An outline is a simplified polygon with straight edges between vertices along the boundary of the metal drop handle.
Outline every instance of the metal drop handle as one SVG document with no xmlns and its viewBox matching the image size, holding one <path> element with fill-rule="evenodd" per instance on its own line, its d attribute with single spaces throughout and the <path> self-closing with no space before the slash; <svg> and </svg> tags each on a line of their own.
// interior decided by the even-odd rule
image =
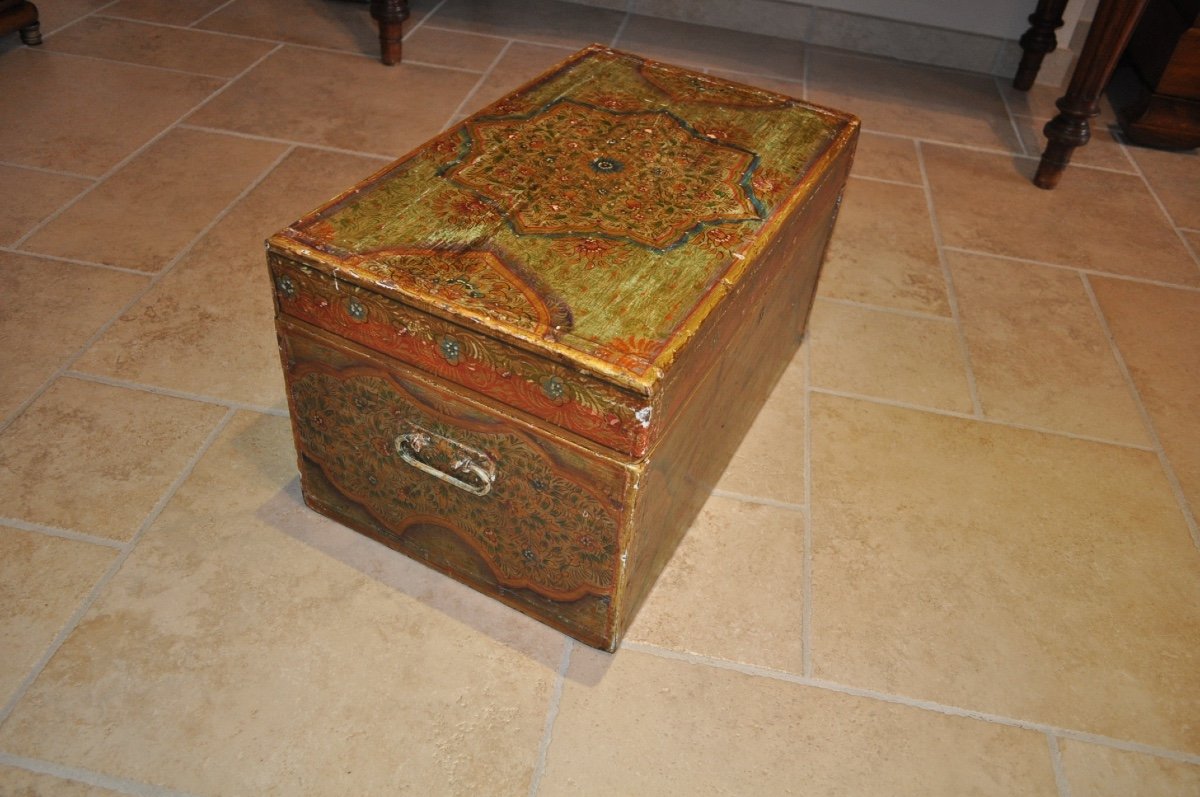
<svg viewBox="0 0 1200 797">
<path fill-rule="evenodd" d="M 451 466 L 452 470 L 473 476 L 475 483 L 446 472 L 420 459 L 420 451 L 431 443 L 429 434 L 421 432 L 410 432 L 397 437 L 395 445 L 396 451 L 405 462 L 421 471 L 477 496 L 484 496 L 491 490 L 495 477 L 493 473 L 477 462 L 464 455 L 456 459 Z M 457 448 L 474 453 L 479 453 L 451 441 L 447 441 Z M 486 456 L 479 454 L 485 461 Z"/>
</svg>

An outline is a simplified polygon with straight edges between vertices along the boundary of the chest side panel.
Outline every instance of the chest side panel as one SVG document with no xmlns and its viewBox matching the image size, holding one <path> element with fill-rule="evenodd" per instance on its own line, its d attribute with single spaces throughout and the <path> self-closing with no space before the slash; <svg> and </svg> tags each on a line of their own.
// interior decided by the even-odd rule
<svg viewBox="0 0 1200 797">
<path fill-rule="evenodd" d="M 611 608 L 620 580 L 625 467 L 550 437 L 453 394 L 394 363 L 312 329 L 284 320 L 279 327 L 294 428 L 307 500 L 315 508 L 591 644 L 604 645 L 614 632 Z"/>
</svg>

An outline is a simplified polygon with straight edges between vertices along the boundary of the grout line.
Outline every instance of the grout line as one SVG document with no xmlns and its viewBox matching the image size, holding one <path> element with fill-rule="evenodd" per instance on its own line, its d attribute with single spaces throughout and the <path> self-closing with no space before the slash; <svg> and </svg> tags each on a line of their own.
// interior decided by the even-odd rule
<svg viewBox="0 0 1200 797">
<path fill-rule="evenodd" d="M 248 411 L 276 417 L 288 417 L 287 408 L 278 408 L 226 399 L 206 394 L 201 394 L 97 374 L 68 369 L 61 376 L 110 386 L 135 390 L 148 393 L 187 400 L 224 407 L 230 409 Z"/>
<path fill-rule="evenodd" d="M 0 166 L 22 169 L 48 174 L 92 181 L 98 180 L 96 176 L 62 170 L 53 169 L 39 166 L 19 163 L 0 159 Z"/>
<path fill-rule="evenodd" d="M 553 731 L 561 703 L 566 677 L 575 643 L 570 637 L 564 638 L 563 650 L 556 676 L 555 683 L 548 707 L 542 738 L 540 742 L 528 793 L 529 797 L 535 797 L 539 791 L 541 779 L 544 773 L 545 765 L 549 747 L 552 740 Z"/>
<path fill-rule="evenodd" d="M 1102 330 L 1109 344 L 1119 370 L 1133 398 L 1146 430 L 1153 444 L 1152 451 L 1156 454 L 1188 528 L 1195 546 L 1200 548 L 1200 528 L 1197 524 L 1196 514 L 1192 509 L 1176 473 L 1166 454 L 1161 438 L 1146 407 L 1141 394 L 1116 340 L 1115 336 L 1098 300 L 1093 288 L 1085 275 L 1081 275 L 1080 279 Z"/>
<path fill-rule="evenodd" d="M 962 247 L 948 245 L 944 247 L 946 251 L 999 259 L 1014 262 L 1023 263 L 1070 271 L 1098 277 L 1115 279 L 1143 284 L 1195 292 L 1200 292 L 1200 286 L 1192 286 L 1147 278 L 1127 275 L 1090 268 L 995 253 Z"/>
<path fill-rule="evenodd" d="M 368 60 L 372 62 L 378 62 L 379 54 L 342 49 L 287 41 L 288 42 L 279 42 L 282 46 L 348 56 Z M 401 63 L 395 65 L 416 66 L 470 74 L 478 74 L 480 70 L 468 68 L 417 60 L 405 57 Z"/>
<path fill-rule="evenodd" d="M 280 144 L 298 148 L 304 148 L 333 153 L 374 158 L 389 161 L 395 160 L 397 156 L 386 154 L 368 152 L 300 141 L 273 137 L 214 127 L 185 123 L 179 123 L 176 128 L 180 129 L 218 134 L 251 140 Z"/>
<path fill-rule="evenodd" d="M 17 530 L 51 536 L 73 541 L 91 544 L 119 550 L 126 546 L 124 541 L 107 538 L 63 528 L 31 522 L 12 517 L 0 517 L 0 524 Z"/>
<path fill-rule="evenodd" d="M 966 335 L 961 319 L 961 313 L 952 274 L 944 248 L 944 241 L 936 213 L 922 145 L 918 143 L 916 147 L 917 160 L 922 179 L 924 195 L 940 266 L 946 286 L 947 298 L 955 325 L 969 390 L 975 416 L 982 418 L 984 413 L 975 376 Z"/>
<path fill-rule="evenodd" d="M 857 180 L 863 180 L 906 187 L 923 188 L 923 184 L 888 178 L 873 177 L 868 175 L 853 174 L 850 176 Z"/>
<path fill-rule="evenodd" d="M 1046 734 L 1050 758 L 1055 777 L 1056 783 L 1058 789 L 1059 797 L 1071 797 L 1070 789 L 1057 738 L 1052 732 Z"/>
<path fill-rule="evenodd" d="M 1145 445 L 1080 434 L 1027 424 L 965 413 L 864 394 L 815 386 L 809 388 L 815 393 L 866 402 L 942 416 L 1050 435 L 1092 443 L 1108 445 L 1135 450 L 1156 453 L 1156 449 L 1150 445 Z"/>
<path fill-rule="evenodd" d="M 618 42 L 623 34 L 631 18 L 631 14 L 628 8 L 628 2 L 627 5 L 627 9 L 613 36 L 611 38 L 608 46 L 613 49 L 617 48 Z"/>
<path fill-rule="evenodd" d="M 43 29 L 41 32 L 44 39 L 51 36 L 76 24 L 85 19 L 103 12 L 107 8 L 116 5 L 121 0 L 109 0 L 111 1 L 56 28 L 48 30 Z"/>
<path fill-rule="evenodd" d="M 813 648 L 812 639 L 814 591 L 813 586 L 813 554 L 814 540 L 812 514 L 812 489 L 813 477 L 811 393 L 812 379 L 813 340 L 811 332 L 806 334 L 806 347 L 803 374 L 802 404 L 803 434 L 803 456 L 804 522 L 802 558 L 802 575 L 801 646 L 802 672 L 807 677 L 811 677 L 813 672 Z"/>
<path fill-rule="evenodd" d="M 857 300 L 820 296 L 817 300 L 823 303 L 831 303 L 868 310 L 933 322 L 948 323 L 954 323 L 954 319 L 944 315 L 874 304 Z"/>
<path fill-rule="evenodd" d="M 279 49 L 278 45 L 256 60 L 240 73 L 227 81 L 225 85 L 217 89 L 195 105 L 183 112 L 178 118 L 129 154 L 118 161 L 97 178 L 95 182 L 33 227 L 11 245 L 18 248 L 31 237 L 58 218 L 105 182 L 108 179 L 156 144 L 172 131 L 185 119 L 219 96 L 242 77 Z"/>
<path fill-rule="evenodd" d="M 157 519 L 179 488 L 188 478 L 200 460 L 223 431 L 227 428 L 237 410 L 230 409 L 215 425 L 176 477 L 160 497 L 128 541 L 123 545 L 120 553 L 82 601 L 70 618 L 59 630 L 44 651 L 42 655 L 11 694 L 8 701 L 0 710 L 0 726 L 5 722 L 50 660 L 74 631 L 104 590 L 123 566 L 146 531 Z"/>
<path fill-rule="evenodd" d="M 885 692 L 869 688 L 853 686 L 815 677 L 804 676 L 782 670 L 694 653 L 679 651 L 644 642 L 625 641 L 621 648 L 661 658 L 733 672 L 747 676 L 783 682 L 849 696 L 870 699 L 949 716 L 970 719 L 1047 734 L 1062 738 L 1143 754 L 1187 764 L 1200 764 L 1200 754 L 1177 751 L 1145 744 L 1008 716 Z"/>
<path fill-rule="evenodd" d="M 447 0 L 438 0 L 435 6 L 427 12 L 402 35 L 402 41 L 406 41 L 410 36 L 422 27 L 446 4 Z M 429 26 L 434 30 L 437 26 Z"/>
<path fill-rule="evenodd" d="M 62 375 L 68 371 L 88 350 L 99 339 L 126 313 L 134 307 L 170 273 L 179 262 L 247 196 L 265 180 L 268 175 L 295 150 L 289 146 L 273 161 L 203 228 L 156 274 L 152 275 L 145 285 L 105 323 L 89 336 L 75 353 L 71 355 L 47 378 L 45 382 L 12 411 L 7 418 L 0 419 L 0 432 L 4 431 Z"/>
<path fill-rule="evenodd" d="M 810 54 L 813 48 L 806 41 L 803 43 L 802 66 L 801 80 L 802 90 L 801 100 L 809 101 Z M 811 8 L 808 15 L 811 17 Z"/>
<path fill-rule="evenodd" d="M 447 27 L 435 24 L 428 24 L 427 28 L 444 32 L 469 35 L 502 40 L 514 44 L 521 44 L 548 48 L 561 49 L 568 53 L 573 53 L 579 50 L 583 45 L 575 46 L 515 37 L 505 34 L 487 33 L 459 28 Z"/>
<path fill-rule="evenodd" d="M 1008 98 L 1005 85 L 1001 83 L 1002 78 L 993 74 L 993 82 L 1000 96 L 1020 153 L 1028 156 L 1032 154 L 1021 135 L 1019 127 L 1017 123 L 1017 114 L 1014 113 Z M 1006 84 L 1011 78 L 1003 78 Z"/>
<path fill-rule="evenodd" d="M 191 77 L 203 77 L 218 80 L 227 81 L 232 79 L 230 76 L 199 72 L 140 62 L 129 61 L 82 53 L 71 52 L 62 50 L 55 50 L 51 51 L 39 51 L 49 55 L 121 65 L 128 67 L 147 69 L 167 73 L 185 75 Z"/>
<path fill-rule="evenodd" d="M 85 267 L 96 268 L 137 276 L 144 277 L 148 279 L 152 277 L 152 273 L 132 268 L 92 261 L 49 254 L 29 249 L 20 249 L 8 246 L 0 246 L 0 251 L 16 255 L 33 257 Z"/>
<path fill-rule="evenodd" d="M 193 27 L 218 13 L 229 6 L 234 4 L 238 0 L 227 0 L 225 2 L 191 22 L 188 27 Z"/>
<path fill-rule="evenodd" d="M 767 497 L 757 496 L 721 489 L 713 489 L 710 494 L 716 497 L 748 503 L 767 506 L 792 511 L 801 512 L 805 509 L 803 505 L 791 502 L 787 502 Z"/>
<path fill-rule="evenodd" d="M 464 109 L 468 107 L 468 103 L 474 102 L 475 95 L 491 74 L 494 69 L 507 52 L 513 43 L 510 39 L 501 49 L 476 82 L 463 98 L 448 119 L 439 130 L 444 130 L 452 125 L 464 113 Z"/>
<path fill-rule="evenodd" d="M 86 769 L 0 752 L 0 764 L 76 782 L 117 792 L 135 797 L 192 797 L 189 793 L 178 791 L 164 787 L 116 777 Z"/>
<path fill-rule="evenodd" d="M 1175 233 L 1177 237 L 1189 253 L 1192 251 L 1186 236 L 1176 224 L 1174 218 L 1145 174 L 1140 165 L 1133 157 L 1128 158 L 1133 166 L 1135 173 L 1139 176 L 1164 218 Z M 1200 263 L 1193 256 L 1193 263 L 1200 271 Z"/>
</svg>

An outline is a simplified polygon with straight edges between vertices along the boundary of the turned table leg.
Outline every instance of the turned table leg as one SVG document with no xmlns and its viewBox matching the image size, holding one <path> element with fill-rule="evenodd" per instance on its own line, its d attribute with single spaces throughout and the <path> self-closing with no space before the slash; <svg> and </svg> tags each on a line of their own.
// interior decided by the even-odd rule
<svg viewBox="0 0 1200 797">
<path fill-rule="evenodd" d="M 1064 24 L 1063 15 L 1067 0 L 1039 0 L 1036 10 L 1028 19 L 1031 26 L 1019 40 L 1023 55 L 1013 82 L 1014 88 L 1024 91 L 1031 89 L 1045 56 L 1056 49 L 1057 45 L 1055 31 Z"/>
<path fill-rule="evenodd" d="M 371 0 L 370 14 L 378 22 L 382 64 L 393 65 L 401 61 L 402 24 L 409 16 L 408 0 Z"/>
<path fill-rule="evenodd" d="M 1148 0 L 1101 0 L 1066 93 L 1056 104 L 1060 112 L 1044 128 L 1047 144 L 1033 182 L 1040 188 L 1051 189 L 1055 187 L 1069 162 L 1074 149 L 1087 143 L 1090 138 L 1090 119 L 1098 114 L 1098 98 L 1111 76 L 1118 59 L 1123 51 Z"/>
</svg>

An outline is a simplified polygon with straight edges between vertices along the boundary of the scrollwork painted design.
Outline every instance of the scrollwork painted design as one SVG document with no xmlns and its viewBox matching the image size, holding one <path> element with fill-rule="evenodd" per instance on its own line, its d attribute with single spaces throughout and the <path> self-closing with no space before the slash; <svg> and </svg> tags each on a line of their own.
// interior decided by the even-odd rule
<svg viewBox="0 0 1200 797">
<path fill-rule="evenodd" d="M 454 532 L 486 561 L 500 584 L 516 589 L 530 589 L 554 600 L 571 601 L 589 594 L 610 595 L 615 585 L 618 547 L 616 514 L 592 489 L 555 466 L 548 456 L 521 436 L 498 424 L 488 430 L 420 410 L 414 397 L 398 383 L 368 368 L 354 368 L 339 372 L 319 365 L 299 367 L 290 384 L 296 422 L 304 449 L 337 488 L 398 534 L 415 523 L 435 523 Z M 497 467 L 490 494 L 480 497 L 413 469 L 396 453 L 397 436 L 416 427 L 487 454 Z"/>
<path fill-rule="evenodd" d="M 615 450 L 639 456 L 649 448 L 649 431 L 635 416 L 647 402 L 616 388 L 438 318 L 415 312 L 378 294 L 342 282 L 336 291 L 328 277 L 274 255 L 269 257 L 281 310 L 292 316 L 491 397 Z M 542 384 L 556 378 L 562 389 L 557 396 L 548 395 Z M 361 319 L 349 310 L 350 297 L 366 310 Z"/>
</svg>

